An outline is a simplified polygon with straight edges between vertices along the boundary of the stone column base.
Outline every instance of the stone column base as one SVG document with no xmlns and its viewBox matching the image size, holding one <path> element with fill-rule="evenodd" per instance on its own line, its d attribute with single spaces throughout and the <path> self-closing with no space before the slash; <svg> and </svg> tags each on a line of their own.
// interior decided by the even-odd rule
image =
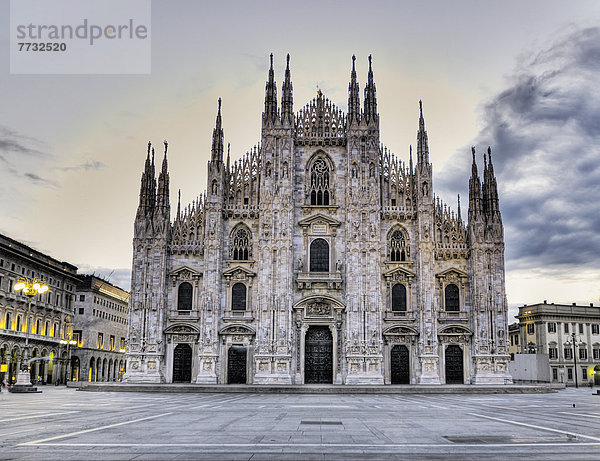
<svg viewBox="0 0 600 461">
<path fill-rule="evenodd" d="M 154 373 L 126 372 L 123 377 L 123 382 L 127 383 L 146 384 L 160 384 L 165 382 L 163 376 L 159 373 Z"/>
<path fill-rule="evenodd" d="M 292 384 L 291 376 L 287 373 L 257 373 L 252 380 L 254 384 L 268 385 L 279 384 Z"/>
<path fill-rule="evenodd" d="M 349 373 L 346 377 L 345 385 L 384 385 L 384 380 L 383 376 L 379 374 L 359 373 Z"/>
</svg>

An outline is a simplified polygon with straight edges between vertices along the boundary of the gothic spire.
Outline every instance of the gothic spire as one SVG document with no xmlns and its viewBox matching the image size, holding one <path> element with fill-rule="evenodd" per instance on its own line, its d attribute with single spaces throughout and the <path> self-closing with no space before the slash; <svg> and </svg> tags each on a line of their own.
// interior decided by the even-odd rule
<svg viewBox="0 0 600 461">
<path fill-rule="evenodd" d="M 139 202 L 139 209 L 148 210 L 152 205 L 150 202 L 152 196 L 151 187 L 151 175 L 152 171 L 151 166 L 151 160 L 150 155 L 152 146 L 149 140 L 147 151 L 147 157 L 146 157 L 144 170 L 142 174 L 141 180 Z"/>
<path fill-rule="evenodd" d="M 468 210 L 470 224 L 476 219 L 481 216 L 482 212 L 481 182 L 478 176 L 477 166 L 475 156 L 475 148 L 473 145 L 472 150 L 473 161 L 472 166 L 472 175 L 469 182 L 469 212 Z"/>
<path fill-rule="evenodd" d="M 289 64 L 290 62 L 290 56 L 288 52 L 287 57 L 287 64 L 285 72 L 285 76 L 284 81 L 282 87 L 282 101 L 281 105 L 282 115 L 282 122 L 292 124 L 293 122 L 293 89 L 291 81 L 291 76 Z"/>
<path fill-rule="evenodd" d="M 460 194 L 458 194 L 458 198 L 457 215 L 458 221 L 460 221 L 462 220 L 461 215 L 460 196 Z"/>
<path fill-rule="evenodd" d="M 420 99 L 419 104 L 420 113 L 419 122 L 419 128 L 417 134 L 417 162 L 420 164 L 429 163 L 428 138 L 427 133 L 425 129 L 425 124 L 423 114 L 422 106 L 422 102 Z"/>
<path fill-rule="evenodd" d="M 377 112 L 376 87 L 374 83 L 372 67 L 372 57 L 373 56 L 369 55 L 369 65 L 368 80 L 365 88 L 364 95 L 364 115 L 368 124 L 372 121 L 377 122 L 378 117 Z"/>
<path fill-rule="evenodd" d="M 268 78 L 265 89 L 265 109 L 263 115 L 263 122 L 270 123 L 274 122 L 277 116 L 277 93 L 275 81 L 274 77 L 273 60 L 273 55 L 271 52 L 270 57 L 270 67 L 268 75 Z"/>
<path fill-rule="evenodd" d="M 230 170 L 230 143 L 228 143 L 227 158 L 227 166 L 226 171 L 229 172 Z"/>
<path fill-rule="evenodd" d="M 159 175 L 158 181 L 157 202 L 157 208 L 166 208 L 170 206 L 169 199 L 169 178 L 167 157 L 168 143 L 165 139 L 164 144 L 164 156 L 161 171 Z"/>
<path fill-rule="evenodd" d="M 215 128 L 213 131 L 213 135 L 211 155 L 211 161 L 223 162 L 223 134 L 221 112 L 221 97 L 218 100 L 218 112 L 216 118 L 216 123 Z"/>
<path fill-rule="evenodd" d="M 352 64 L 351 77 L 348 90 L 348 123 L 350 124 L 354 121 L 358 122 L 360 119 L 360 97 L 359 86 L 357 81 L 357 77 L 355 67 L 355 62 L 356 58 L 354 54 L 352 57 Z"/>
<path fill-rule="evenodd" d="M 494 173 L 491 154 L 491 147 L 488 146 L 488 156 L 484 176 L 483 192 L 484 198 L 484 210 L 486 213 L 486 218 L 489 220 L 498 217 L 500 213 L 499 210 L 497 183 Z M 484 159 L 485 161 L 485 154 Z"/>
<path fill-rule="evenodd" d="M 177 212 L 176 219 L 179 220 L 180 220 L 181 216 L 180 217 L 181 201 L 181 189 L 179 189 L 178 192 L 178 197 Z"/>
</svg>

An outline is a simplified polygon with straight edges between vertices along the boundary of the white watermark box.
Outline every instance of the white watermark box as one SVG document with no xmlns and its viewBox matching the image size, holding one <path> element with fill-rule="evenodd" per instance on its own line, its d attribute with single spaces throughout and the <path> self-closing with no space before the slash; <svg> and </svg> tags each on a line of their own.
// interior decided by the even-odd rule
<svg viewBox="0 0 600 461">
<path fill-rule="evenodd" d="M 149 74 L 151 70 L 151 0 L 10 0 L 10 69 L 12 74 Z"/>
</svg>

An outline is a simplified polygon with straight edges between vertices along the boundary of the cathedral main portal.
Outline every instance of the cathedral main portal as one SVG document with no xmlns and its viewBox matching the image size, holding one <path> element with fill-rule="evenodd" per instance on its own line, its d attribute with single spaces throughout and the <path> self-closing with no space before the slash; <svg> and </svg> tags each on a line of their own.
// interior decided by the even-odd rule
<svg viewBox="0 0 600 461">
<path fill-rule="evenodd" d="M 391 351 L 391 384 L 410 384 L 410 374 L 409 351 L 407 347 L 403 345 L 394 345 Z"/>
<path fill-rule="evenodd" d="M 192 354 L 192 348 L 187 344 L 178 344 L 174 349 L 173 372 L 173 382 L 191 382 Z"/>
<path fill-rule="evenodd" d="M 305 384 L 331 384 L 333 381 L 333 338 L 329 327 L 325 326 L 310 326 L 306 334 L 305 341 Z"/>
<path fill-rule="evenodd" d="M 228 351 L 228 359 L 227 370 L 228 384 L 246 384 L 247 380 L 247 351 L 244 346 L 232 345 Z"/>
</svg>

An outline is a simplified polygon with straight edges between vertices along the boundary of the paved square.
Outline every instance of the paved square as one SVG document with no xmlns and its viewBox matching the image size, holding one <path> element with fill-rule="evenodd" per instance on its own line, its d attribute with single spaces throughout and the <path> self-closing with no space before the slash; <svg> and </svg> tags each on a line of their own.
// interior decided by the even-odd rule
<svg viewBox="0 0 600 461">
<path fill-rule="evenodd" d="M 600 459 L 600 396 L 592 395 L 590 389 L 567 389 L 554 394 L 504 395 L 372 395 L 356 394 L 334 395 L 297 394 L 203 394 L 99 393 L 47 387 L 42 394 L 30 395 L 1 393 L 0 398 L 0 413 L 3 424 L 0 433 L 0 458 L 8 460 L 103 459 L 232 459 L 237 460 L 328 459 L 480 459 L 484 458 L 519 459 Z"/>
</svg>

